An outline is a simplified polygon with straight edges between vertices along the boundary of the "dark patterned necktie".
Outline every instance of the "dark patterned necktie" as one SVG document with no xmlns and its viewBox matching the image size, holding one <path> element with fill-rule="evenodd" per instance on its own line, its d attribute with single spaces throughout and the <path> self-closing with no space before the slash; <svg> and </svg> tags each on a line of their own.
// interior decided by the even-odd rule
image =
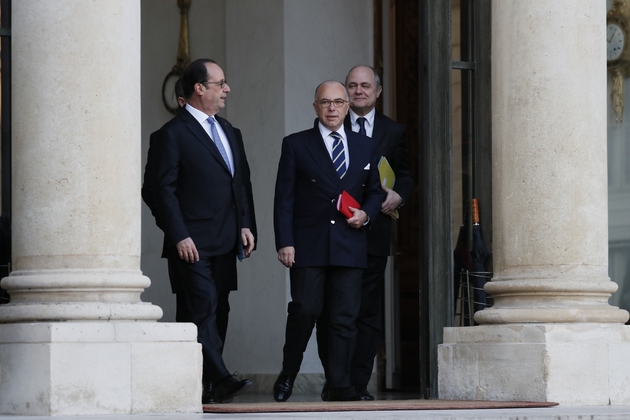
<svg viewBox="0 0 630 420">
<path fill-rule="evenodd" d="M 332 151 L 332 159 L 337 173 L 341 180 L 345 175 L 347 170 L 344 145 L 341 136 L 337 132 L 333 132 L 330 134 L 334 139 Z"/>
<path fill-rule="evenodd" d="M 365 127 L 366 118 L 362 117 L 359 117 L 357 120 L 358 123 L 360 128 L 358 133 L 362 135 L 367 136 L 366 130 Z"/>
</svg>

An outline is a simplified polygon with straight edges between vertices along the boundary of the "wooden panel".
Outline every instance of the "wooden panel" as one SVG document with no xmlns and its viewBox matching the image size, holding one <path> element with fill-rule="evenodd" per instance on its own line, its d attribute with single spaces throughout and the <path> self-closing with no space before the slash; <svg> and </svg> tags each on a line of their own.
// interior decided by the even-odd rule
<svg viewBox="0 0 630 420">
<path fill-rule="evenodd" d="M 492 238 L 492 134 L 491 99 L 491 0 L 478 0 L 473 2 L 473 25 L 475 29 L 473 41 L 473 51 L 476 67 L 474 74 L 473 97 L 473 112 L 475 123 L 475 138 L 473 154 L 473 171 L 474 175 L 473 186 L 474 195 L 479 199 L 480 213 L 480 222 L 483 232 L 484 243 L 491 252 Z M 487 261 L 486 270 L 492 271 L 492 258 Z"/>
<path fill-rule="evenodd" d="M 421 301 L 421 321 L 420 334 L 422 367 L 421 384 L 431 398 L 437 398 L 437 346 L 443 342 L 443 328 L 453 325 L 453 253 L 452 222 L 451 127 L 451 2 L 442 0 L 421 0 L 420 51 L 420 71 L 418 77 L 422 82 L 420 88 L 421 101 L 420 118 L 423 123 L 421 134 L 423 168 L 421 193 L 424 199 L 421 214 L 424 247 L 422 251 L 423 270 L 420 283 Z"/>
</svg>

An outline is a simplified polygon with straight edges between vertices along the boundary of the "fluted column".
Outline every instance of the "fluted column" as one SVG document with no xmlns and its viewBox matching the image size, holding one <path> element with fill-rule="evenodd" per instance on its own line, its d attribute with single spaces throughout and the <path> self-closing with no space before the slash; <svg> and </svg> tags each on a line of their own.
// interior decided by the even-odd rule
<svg viewBox="0 0 630 420">
<path fill-rule="evenodd" d="M 140 144 L 140 0 L 22 0 L 12 3 L 12 130 L 12 247 L 13 271 L 0 284 L 10 292 L 11 303 L 0 306 L 0 414 L 71 416 L 75 415 L 200 412 L 202 357 L 195 324 L 154 322 L 163 315 L 160 307 L 141 302 L 140 295 L 151 282 L 140 272 Z"/>
<path fill-rule="evenodd" d="M 10 292 L 11 304 L 0 306 L 0 322 L 17 322 L 47 320 L 158 320 L 162 314 L 161 308 L 140 301 L 140 294 L 151 283 L 140 271 L 140 102 L 140 1 L 22 0 L 13 4 L 12 60 L 13 170 L 12 224 L 13 272 L 0 284 Z"/>
<path fill-rule="evenodd" d="M 474 315 L 480 326 L 444 329 L 444 344 L 438 348 L 439 396 L 443 399 L 475 399 L 517 401 L 551 401 L 566 405 L 630 405 L 630 367 L 625 361 L 630 350 L 630 327 L 624 325 L 629 313 L 606 303 L 618 286 L 608 278 L 608 224 L 607 220 L 606 87 L 605 32 L 606 4 L 604 0 L 503 0 L 492 2 L 493 223 L 494 278 L 485 286 L 495 305 Z"/>
<path fill-rule="evenodd" d="M 485 288 L 494 300 L 494 307 L 475 314 L 475 320 L 481 324 L 544 322 L 578 322 L 623 323 L 628 319 L 628 312 L 608 305 L 608 299 L 618 286 L 608 278 L 607 195 L 606 65 L 604 43 L 605 1 L 525 1 L 493 1 L 492 76 L 493 142 L 493 196 L 494 278 Z"/>
</svg>

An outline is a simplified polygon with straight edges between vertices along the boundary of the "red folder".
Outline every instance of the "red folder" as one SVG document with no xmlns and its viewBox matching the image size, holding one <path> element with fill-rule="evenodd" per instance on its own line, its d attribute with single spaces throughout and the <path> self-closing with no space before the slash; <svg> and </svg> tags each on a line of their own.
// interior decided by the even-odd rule
<svg viewBox="0 0 630 420">
<path fill-rule="evenodd" d="M 348 193 L 344 190 L 339 194 L 337 202 L 337 208 L 347 219 L 352 218 L 353 214 L 348 207 L 352 207 L 359 210 L 360 206 L 359 203 Z"/>
</svg>

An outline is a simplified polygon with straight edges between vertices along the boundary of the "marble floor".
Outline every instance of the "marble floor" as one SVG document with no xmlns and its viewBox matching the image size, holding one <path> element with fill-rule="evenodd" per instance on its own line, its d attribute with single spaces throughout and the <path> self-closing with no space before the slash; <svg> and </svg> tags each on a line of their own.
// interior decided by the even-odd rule
<svg viewBox="0 0 630 420">
<path fill-rule="evenodd" d="M 630 420 L 630 407 L 616 407 L 612 406 L 596 407 L 577 407 L 557 406 L 546 408 L 483 409 L 400 411 L 322 412 L 311 412 L 303 413 L 295 412 L 273 413 L 241 413 L 155 414 L 91 415 L 87 416 L 18 416 L 0 415 L 0 420 L 39 420 L 47 418 L 55 419 L 90 420 L 247 420 L 264 419 L 268 420 L 303 419 L 332 420 L 413 420 L 417 419 L 436 420 L 587 420 Z M 376 398 L 381 400 L 406 399 L 418 399 L 419 395 L 407 392 L 385 392 L 375 394 Z M 251 393 L 239 397 L 233 402 L 273 402 L 273 395 Z M 301 402 L 320 401 L 320 396 L 316 394 L 298 394 L 291 397 L 290 402 Z"/>
<path fill-rule="evenodd" d="M 277 413 L 237 413 L 215 414 L 211 413 L 201 414 L 140 414 L 73 416 L 12 416 L 0 415 L 1 420 L 39 420 L 49 418 L 53 419 L 92 420 L 244 420 L 265 419 L 269 420 L 302 419 L 335 420 L 414 420 L 418 419 L 435 420 L 586 420 L 630 420 L 630 407 L 616 407 L 612 406 L 596 407 L 557 407 L 541 408 L 458 410 L 387 411 L 357 412 L 321 412 L 299 413 L 295 412 Z"/>
</svg>

